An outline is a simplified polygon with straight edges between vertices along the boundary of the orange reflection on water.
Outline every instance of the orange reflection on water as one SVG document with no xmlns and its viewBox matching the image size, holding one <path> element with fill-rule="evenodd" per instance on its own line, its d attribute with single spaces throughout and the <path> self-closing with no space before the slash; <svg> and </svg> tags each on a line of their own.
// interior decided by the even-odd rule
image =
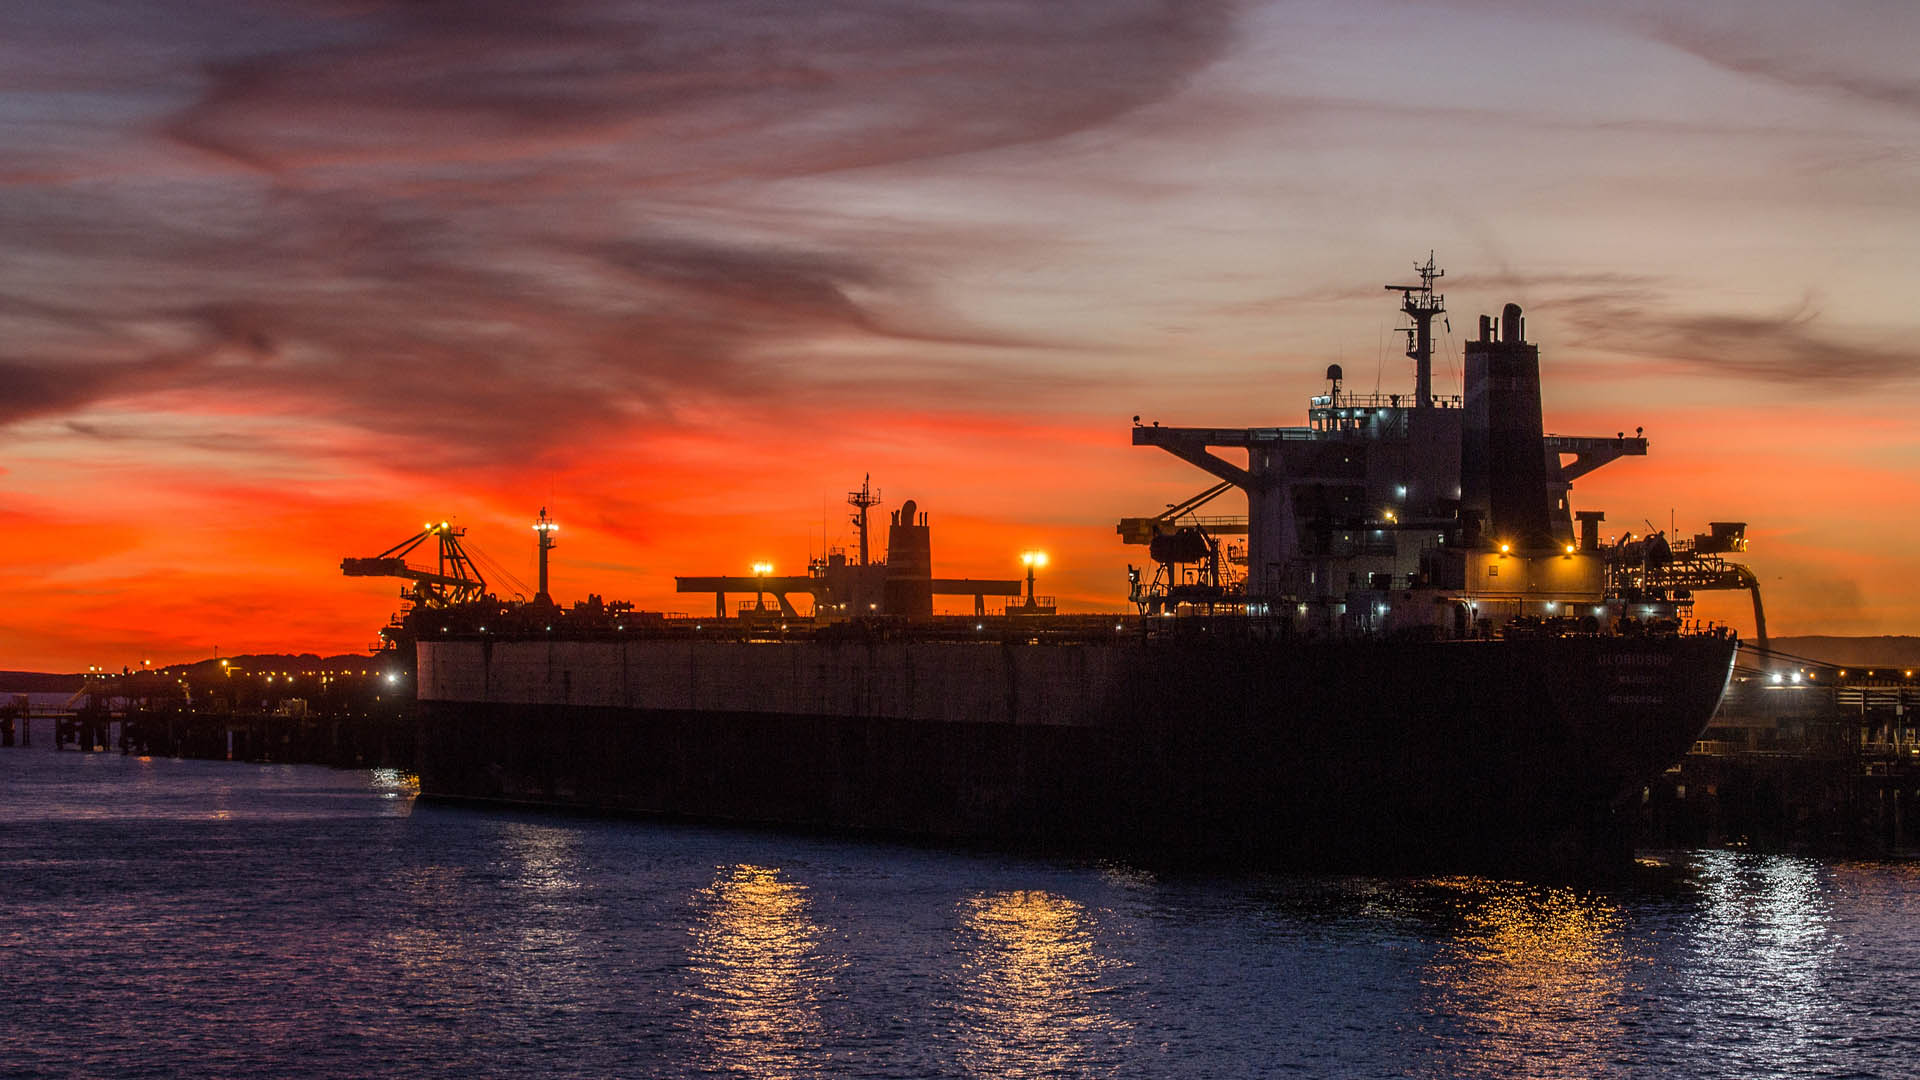
<svg viewBox="0 0 1920 1080">
<path fill-rule="evenodd" d="M 975 1076 L 1042 1076 L 1098 1070 L 1105 1049 L 1124 1039 L 1128 1024 L 1112 1015 L 1102 1002 L 1103 976 L 1114 965 L 1096 951 L 1090 916 L 1081 904 L 1045 891 L 1012 891 L 972 898 L 962 903 L 960 929 L 963 954 L 958 1031 L 960 1062 Z"/>
<path fill-rule="evenodd" d="M 1565 889 L 1458 877 L 1431 883 L 1458 896 L 1454 904 L 1460 927 L 1430 964 L 1426 981 L 1438 994 L 1430 1011 L 1462 1020 L 1469 1038 L 1453 1041 L 1470 1054 L 1467 1073 L 1534 1076 L 1593 1076 L 1605 1071 L 1614 1057 L 1622 1017 L 1634 1008 L 1626 999 L 1637 961 L 1625 946 L 1623 910 L 1606 899 Z"/>
<path fill-rule="evenodd" d="M 696 895 L 690 970 L 692 985 L 689 991 L 695 1030 L 705 1033 L 713 1056 L 709 1067 L 756 1077 L 781 1078 L 812 1070 L 820 1038 L 819 1000 L 831 990 L 833 966 L 820 947 L 824 931 L 812 921 L 807 886 L 784 878 L 779 870 L 747 865 L 723 867 L 713 883 Z"/>
</svg>

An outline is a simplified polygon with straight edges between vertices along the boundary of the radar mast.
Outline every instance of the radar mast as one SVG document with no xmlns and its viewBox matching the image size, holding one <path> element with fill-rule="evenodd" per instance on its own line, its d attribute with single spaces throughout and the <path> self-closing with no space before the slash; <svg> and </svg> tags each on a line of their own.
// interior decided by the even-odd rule
<svg viewBox="0 0 1920 1080">
<path fill-rule="evenodd" d="M 1445 312 L 1443 296 L 1435 292 L 1433 286 L 1436 279 L 1444 276 L 1444 271 L 1436 268 L 1434 254 L 1430 251 L 1428 261 L 1415 267 L 1420 279 L 1419 285 L 1386 285 L 1387 291 L 1399 291 L 1403 294 L 1401 310 L 1413 320 L 1413 325 L 1402 329 L 1408 338 L 1406 355 L 1415 361 L 1416 386 L 1415 391 L 1415 408 L 1421 410 L 1433 408 L 1432 375 L 1432 346 L 1431 323 L 1434 317 Z"/>
</svg>

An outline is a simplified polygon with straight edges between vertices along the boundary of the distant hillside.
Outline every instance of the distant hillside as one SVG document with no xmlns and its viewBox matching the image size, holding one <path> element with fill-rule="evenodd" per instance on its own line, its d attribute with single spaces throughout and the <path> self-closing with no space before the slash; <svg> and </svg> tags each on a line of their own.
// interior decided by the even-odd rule
<svg viewBox="0 0 1920 1080">
<path fill-rule="evenodd" d="M 0 691 L 15 693 L 72 693 L 79 689 L 83 681 L 81 675 L 12 671 L 0 671 Z"/>
<path fill-rule="evenodd" d="M 1839 665 L 1871 668 L 1877 666 L 1911 668 L 1920 667 L 1920 636 L 1850 637 L 1828 636 L 1793 636 L 1773 638 L 1770 643 L 1773 650 L 1794 656 Z"/>
<path fill-rule="evenodd" d="M 366 654 L 346 654 L 324 657 L 313 654 L 245 654 L 223 658 L 235 668 L 252 671 L 298 671 L 365 668 L 373 658 Z M 0 692 L 23 693 L 77 692 L 84 680 L 81 674 L 34 672 L 0 670 Z M 207 671 L 218 667 L 220 660 L 203 660 L 163 665 L 166 669 L 178 671 Z"/>
</svg>

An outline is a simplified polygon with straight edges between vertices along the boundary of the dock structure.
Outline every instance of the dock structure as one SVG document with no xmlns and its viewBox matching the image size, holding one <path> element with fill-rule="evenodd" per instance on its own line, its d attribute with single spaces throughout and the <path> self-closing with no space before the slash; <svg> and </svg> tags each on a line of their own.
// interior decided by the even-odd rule
<svg viewBox="0 0 1920 1080">
<path fill-rule="evenodd" d="M 1763 652 L 1755 665 L 1738 669 L 1720 710 L 1689 754 L 1643 793 L 1642 822 L 1645 840 L 1662 848 L 1735 842 L 1764 850 L 1798 850 L 1868 856 L 1915 853 L 1920 842 L 1920 680 L 1911 668 L 1851 668 L 1805 663 Z"/>
<path fill-rule="evenodd" d="M 36 702 L 23 693 L 0 702 L 0 748 L 31 747 L 35 725 L 50 733 L 54 750 L 216 760 L 263 761 L 356 767 L 413 765 L 415 735 L 410 677 L 390 661 L 353 670 L 244 670 L 225 661 L 119 674 L 96 672 L 77 677 L 78 691 L 59 690 L 60 702 Z"/>
</svg>

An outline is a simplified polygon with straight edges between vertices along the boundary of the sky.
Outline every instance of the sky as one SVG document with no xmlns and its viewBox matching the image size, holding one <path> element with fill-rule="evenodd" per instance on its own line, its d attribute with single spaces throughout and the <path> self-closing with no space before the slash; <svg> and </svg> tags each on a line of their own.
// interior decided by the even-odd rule
<svg viewBox="0 0 1920 1080">
<path fill-rule="evenodd" d="M 1016 578 L 1022 550 L 1050 552 L 1039 587 L 1070 610 L 1121 610 L 1129 558 L 1113 524 L 1198 493 L 1210 479 L 1160 451 L 1130 446 L 1131 417 L 1190 425 L 1297 425 L 1329 362 L 1359 391 L 1410 387 L 1390 283 L 1436 251 L 1451 319 L 1435 389 L 1453 393 L 1473 316 L 1518 301 L 1542 353 L 1546 426 L 1566 435 L 1644 428 L 1652 450 L 1576 482 L 1574 506 L 1605 510 L 1610 530 L 1746 520 L 1773 633 L 1888 634 L 1920 631 L 1920 427 L 1920 68 L 1920 8 L 1908 3 L 1214 3 L 1207 0 L 828 0 L 751 2 L 260 0 L 150 4 L 73 1 L 0 11 L 0 669 L 70 670 L 261 651 L 360 651 L 398 605 L 398 581 L 342 578 L 341 557 L 372 555 L 442 518 L 522 580 L 534 579 L 533 516 L 545 505 L 560 524 L 552 590 L 562 604 L 593 594 L 697 613 L 711 600 L 673 593 L 672 575 L 802 571 L 809 554 L 853 542 L 843 499 L 869 472 L 889 511 L 911 497 L 931 516 L 936 574 Z M 1751 629 L 1745 596 L 1706 597 L 1700 613 Z"/>
</svg>

